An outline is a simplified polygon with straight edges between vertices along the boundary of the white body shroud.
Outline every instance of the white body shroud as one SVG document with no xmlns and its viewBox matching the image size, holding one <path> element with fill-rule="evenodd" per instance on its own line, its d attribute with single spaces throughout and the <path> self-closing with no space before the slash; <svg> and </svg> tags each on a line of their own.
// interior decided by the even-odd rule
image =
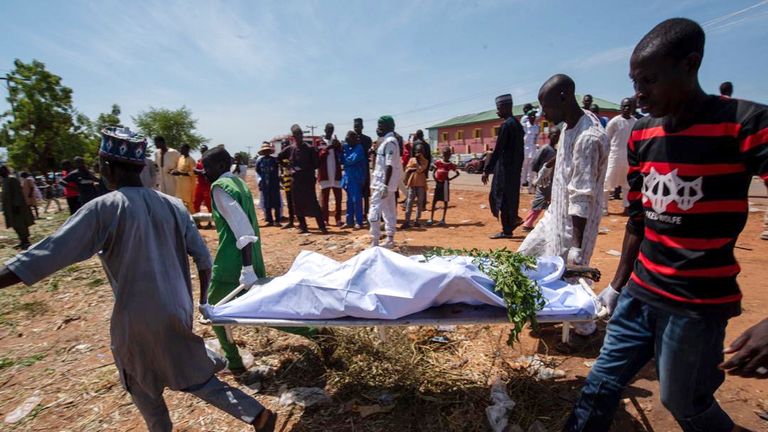
<svg viewBox="0 0 768 432">
<path fill-rule="evenodd" d="M 372 319 L 393 320 L 441 305 L 459 303 L 505 307 L 504 299 L 493 291 L 494 282 L 466 257 L 436 257 L 425 263 L 422 256 L 407 257 L 382 248 L 371 248 L 342 263 L 314 252 L 302 251 L 296 259 L 287 274 L 254 286 L 246 294 L 221 306 L 209 307 L 206 315 L 214 322 L 225 320 L 252 319 L 316 320 L 350 317 Z M 537 270 L 528 272 L 529 277 L 540 285 L 546 304 L 538 316 L 569 316 L 595 317 L 597 306 L 594 296 L 578 285 L 571 285 L 561 280 L 564 270 L 563 260 L 558 257 L 538 258 Z"/>
</svg>

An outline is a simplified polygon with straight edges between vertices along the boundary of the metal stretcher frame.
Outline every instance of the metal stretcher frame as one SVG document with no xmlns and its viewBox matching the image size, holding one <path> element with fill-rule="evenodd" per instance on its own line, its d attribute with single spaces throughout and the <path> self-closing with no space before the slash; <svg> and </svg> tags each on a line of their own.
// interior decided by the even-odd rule
<svg viewBox="0 0 768 432">
<path fill-rule="evenodd" d="M 371 319 L 348 317 L 329 319 L 269 319 L 257 318 L 219 319 L 212 320 L 209 324 L 225 326 L 231 340 L 231 326 L 297 327 L 377 327 L 383 340 L 385 338 L 382 327 L 397 326 L 471 325 L 500 324 L 510 324 L 504 308 L 487 305 L 476 306 L 464 304 L 449 304 L 431 308 L 397 319 Z M 570 343 L 570 323 L 577 322 L 588 322 L 605 316 L 605 310 L 601 308 L 596 315 L 543 315 L 536 318 L 539 323 L 563 323 L 561 339 L 563 343 Z M 596 301 L 596 295 L 584 278 L 579 278 L 579 285 Z M 219 306 L 229 301 L 245 288 L 241 286 L 215 305 Z"/>
</svg>

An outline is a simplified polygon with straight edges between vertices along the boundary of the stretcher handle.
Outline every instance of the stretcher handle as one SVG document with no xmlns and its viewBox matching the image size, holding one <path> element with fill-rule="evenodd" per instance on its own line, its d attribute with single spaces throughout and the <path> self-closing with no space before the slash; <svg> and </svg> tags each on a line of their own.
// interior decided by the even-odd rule
<svg viewBox="0 0 768 432">
<path fill-rule="evenodd" d="M 227 295 L 220 301 L 213 306 L 215 307 L 220 306 L 230 301 L 231 300 L 242 291 L 250 288 L 250 286 L 247 286 L 243 284 L 241 284 L 235 289 Z"/>
</svg>

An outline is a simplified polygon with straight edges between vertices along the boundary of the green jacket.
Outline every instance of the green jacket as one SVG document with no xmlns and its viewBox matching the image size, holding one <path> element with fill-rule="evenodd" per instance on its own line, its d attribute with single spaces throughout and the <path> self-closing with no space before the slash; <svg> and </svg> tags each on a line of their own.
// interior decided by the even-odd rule
<svg viewBox="0 0 768 432">
<path fill-rule="evenodd" d="M 212 277 L 212 283 L 221 286 L 231 285 L 233 290 L 239 283 L 239 279 L 242 268 L 242 253 L 236 246 L 237 238 L 218 210 L 214 199 L 212 203 L 213 208 L 212 214 L 219 238 L 219 244 L 213 264 Z M 259 230 L 253 198 L 245 182 L 236 176 L 222 176 L 212 184 L 210 188 L 220 187 L 239 204 L 247 216 L 253 227 L 255 236 L 259 236 Z M 252 262 L 255 273 L 260 278 L 266 276 L 261 247 L 261 239 L 249 246 L 253 248 L 252 255 Z"/>
</svg>

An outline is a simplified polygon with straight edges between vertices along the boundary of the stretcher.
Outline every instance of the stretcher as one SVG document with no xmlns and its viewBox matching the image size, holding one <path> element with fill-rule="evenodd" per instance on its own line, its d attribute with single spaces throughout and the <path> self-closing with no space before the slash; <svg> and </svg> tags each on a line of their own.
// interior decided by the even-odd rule
<svg viewBox="0 0 768 432">
<path fill-rule="evenodd" d="M 386 340 L 385 327 L 396 326 L 480 325 L 497 325 L 510 324 L 505 308 L 486 304 L 476 305 L 454 303 L 433 307 L 402 317 L 391 319 L 376 319 L 349 317 L 343 317 L 328 319 L 285 319 L 250 317 L 212 317 L 204 322 L 214 325 L 224 326 L 230 339 L 233 326 L 279 327 L 376 327 L 382 340 Z M 595 312 L 567 314 L 540 313 L 537 317 L 538 323 L 563 323 L 561 341 L 569 344 L 571 324 L 592 321 L 605 317 L 608 313 L 598 300 L 589 283 L 583 277 L 578 279 L 578 286 L 595 303 Z M 231 301 L 248 287 L 241 285 L 213 307 L 219 307 Z"/>
</svg>

